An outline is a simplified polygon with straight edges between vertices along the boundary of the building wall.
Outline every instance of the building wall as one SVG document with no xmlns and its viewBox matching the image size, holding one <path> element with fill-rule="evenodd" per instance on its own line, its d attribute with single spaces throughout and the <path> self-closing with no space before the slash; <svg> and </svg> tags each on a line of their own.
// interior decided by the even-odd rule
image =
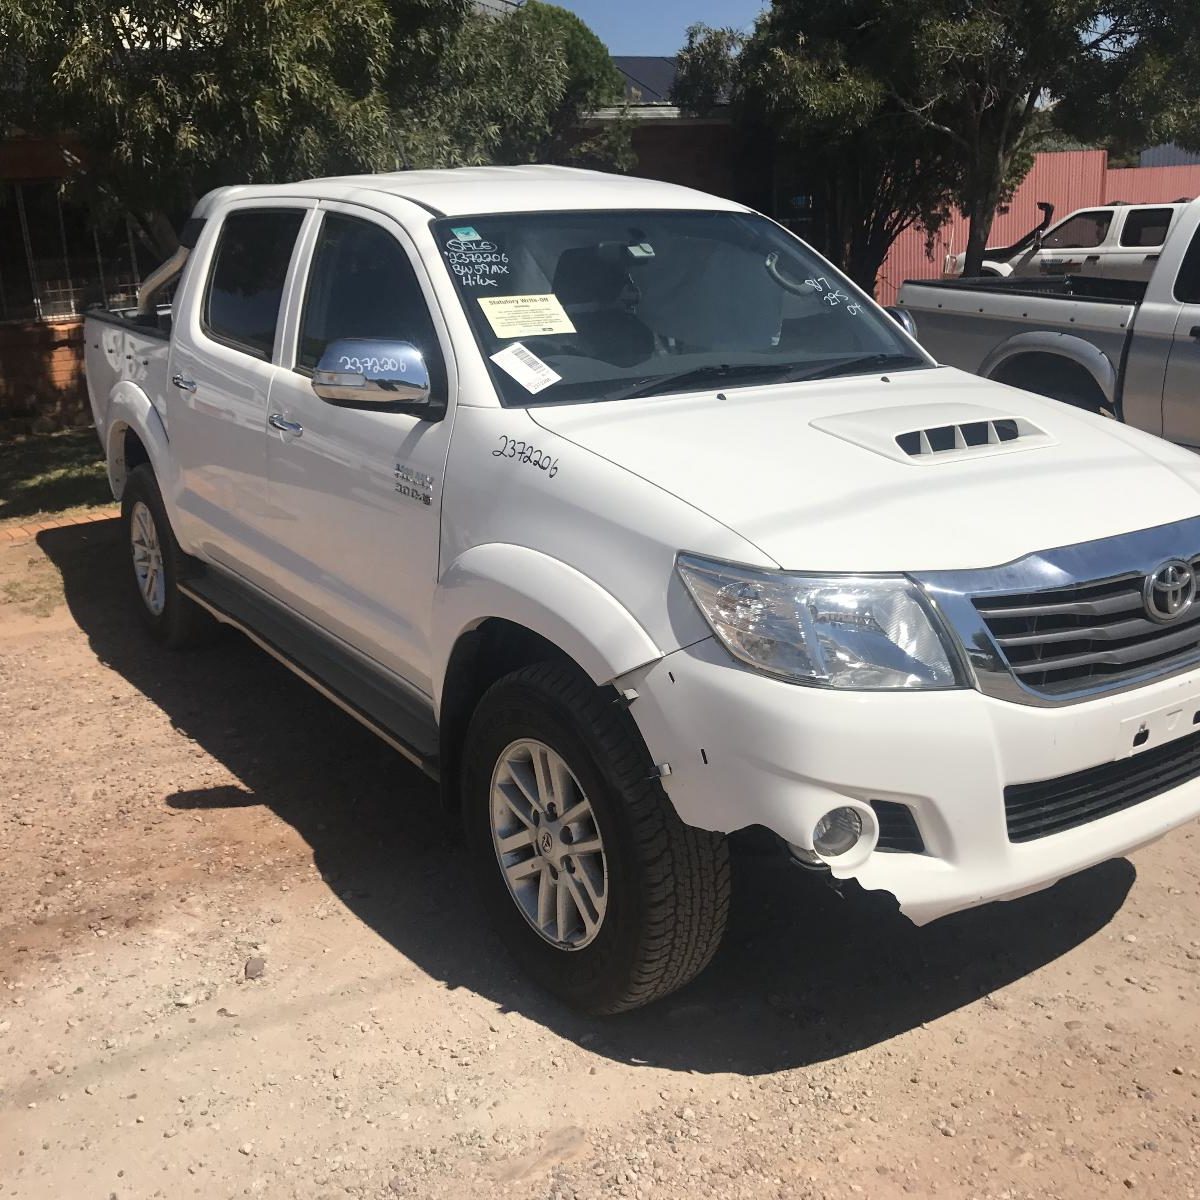
<svg viewBox="0 0 1200 1200">
<path fill-rule="evenodd" d="M 739 182 L 735 164 L 737 145 L 732 126 L 727 122 L 664 119 L 640 121 L 633 129 L 632 144 L 638 161 L 630 174 L 694 188 L 721 196 L 736 197 Z"/>
</svg>

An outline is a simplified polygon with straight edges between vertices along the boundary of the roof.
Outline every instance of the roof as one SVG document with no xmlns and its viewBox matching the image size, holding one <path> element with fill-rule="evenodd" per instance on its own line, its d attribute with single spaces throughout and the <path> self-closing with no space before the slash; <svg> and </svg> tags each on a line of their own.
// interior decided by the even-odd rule
<svg viewBox="0 0 1200 1200">
<path fill-rule="evenodd" d="M 308 198 L 349 199 L 364 192 L 393 195 L 415 202 L 437 216 L 463 216 L 490 213 L 602 209 L 675 209 L 748 211 L 741 205 L 692 189 L 647 179 L 551 165 L 525 165 L 501 167 L 473 167 L 346 176 L 272 185 L 238 185 L 213 191 L 201 200 L 192 214 L 201 218 L 219 201 L 242 198 L 299 196 Z"/>
<path fill-rule="evenodd" d="M 1200 153 L 1188 151 L 1171 142 L 1142 150 L 1139 156 L 1139 166 L 1144 168 L 1195 165 L 1200 164 Z"/>
<path fill-rule="evenodd" d="M 671 90 L 677 76 L 677 58 L 664 56 L 612 56 L 613 63 L 625 78 L 625 98 L 632 104 L 671 104 Z"/>
</svg>

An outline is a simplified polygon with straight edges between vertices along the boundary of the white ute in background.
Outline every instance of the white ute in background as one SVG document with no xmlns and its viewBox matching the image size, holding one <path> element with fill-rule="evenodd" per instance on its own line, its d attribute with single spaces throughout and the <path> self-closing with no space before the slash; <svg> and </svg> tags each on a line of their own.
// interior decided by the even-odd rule
<svg viewBox="0 0 1200 1200">
<path fill-rule="evenodd" d="M 1151 841 L 1200 813 L 1199 459 L 1162 441 L 1085 412 L 935 364 L 899 323 L 798 239 L 739 204 L 651 181 L 534 166 L 407 173 L 223 189 L 203 199 L 184 233 L 185 248 L 148 285 L 136 314 L 91 313 L 86 321 L 88 388 L 128 536 L 131 592 L 150 631 L 176 647 L 203 636 L 212 618 L 236 626 L 441 781 L 448 809 L 461 814 L 488 904 L 509 946 L 538 980 L 578 1008 L 610 1013 L 649 1002 L 688 982 L 713 957 L 730 899 L 726 833 L 761 824 L 806 868 L 891 893 L 915 922 L 1020 894 Z M 175 278 L 174 303 L 156 308 L 154 292 Z"/>
<path fill-rule="evenodd" d="M 1079 275 L 1111 279 L 1149 280 L 1161 251 L 1188 200 L 1167 203 L 1133 205 L 1117 203 L 1077 210 L 1044 230 L 1039 226 L 1010 246 L 985 248 L 980 277 L 1025 277 Z M 943 269 L 946 278 L 962 278 L 966 254 L 948 254 Z M 1052 206 L 1039 203 L 1046 217 Z"/>
</svg>

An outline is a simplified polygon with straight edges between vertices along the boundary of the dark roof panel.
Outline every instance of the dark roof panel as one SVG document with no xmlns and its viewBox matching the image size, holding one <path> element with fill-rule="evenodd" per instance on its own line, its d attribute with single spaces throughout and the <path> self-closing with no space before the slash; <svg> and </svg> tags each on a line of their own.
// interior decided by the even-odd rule
<svg viewBox="0 0 1200 1200">
<path fill-rule="evenodd" d="M 612 61 L 626 78 L 626 98 L 631 104 L 669 104 L 671 88 L 677 74 L 677 61 L 675 57 L 659 56 L 612 56 Z"/>
<path fill-rule="evenodd" d="M 1189 165 L 1200 164 L 1200 154 L 1188 151 L 1172 143 L 1168 143 L 1142 150 L 1139 156 L 1139 166 L 1144 168 Z"/>
</svg>

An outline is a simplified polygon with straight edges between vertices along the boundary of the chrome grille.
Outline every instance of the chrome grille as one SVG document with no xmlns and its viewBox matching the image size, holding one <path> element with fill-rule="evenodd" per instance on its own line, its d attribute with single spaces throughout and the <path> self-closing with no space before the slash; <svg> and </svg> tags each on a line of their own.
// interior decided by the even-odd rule
<svg viewBox="0 0 1200 1200">
<path fill-rule="evenodd" d="M 1143 600 L 1144 574 L 1130 573 L 1109 579 L 1050 589 L 973 597 L 973 603 L 1008 667 L 1024 686 L 1051 695 L 1106 684 L 1200 655 L 1200 601 L 1179 620 L 1165 625 L 1149 620 Z M 1191 560 L 1194 568 L 1200 568 L 1199 558 Z"/>
</svg>

